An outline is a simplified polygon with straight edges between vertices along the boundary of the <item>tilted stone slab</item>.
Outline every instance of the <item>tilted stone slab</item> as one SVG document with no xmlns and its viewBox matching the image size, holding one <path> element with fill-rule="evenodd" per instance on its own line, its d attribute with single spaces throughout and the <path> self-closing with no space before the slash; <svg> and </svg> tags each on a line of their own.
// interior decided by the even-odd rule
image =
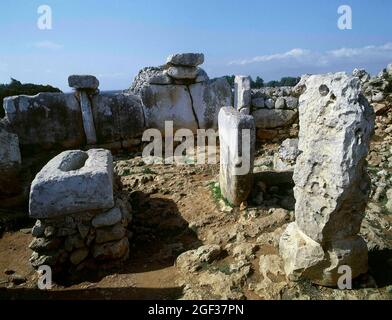
<svg viewBox="0 0 392 320">
<path fill-rule="evenodd" d="M 223 197 L 229 201 L 229 203 L 235 206 L 239 206 L 242 202 L 247 200 L 251 190 L 253 181 L 253 172 L 255 145 L 255 124 L 252 116 L 242 114 L 231 107 L 225 107 L 220 109 L 219 118 L 220 158 L 220 186 Z"/>
<path fill-rule="evenodd" d="M 113 191 L 113 160 L 110 151 L 102 149 L 92 149 L 86 152 L 78 150 L 74 151 L 65 151 L 51 160 L 47 164 L 36 176 L 31 186 L 29 207 L 30 217 L 39 219 L 44 218 L 50 218 L 84 211 L 100 209 L 109 209 L 114 206 Z"/>
</svg>

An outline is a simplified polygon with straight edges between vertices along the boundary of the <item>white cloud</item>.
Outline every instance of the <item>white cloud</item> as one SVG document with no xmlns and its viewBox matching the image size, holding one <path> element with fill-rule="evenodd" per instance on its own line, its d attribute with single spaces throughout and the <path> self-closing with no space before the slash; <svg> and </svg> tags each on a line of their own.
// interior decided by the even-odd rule
<svg viewBox="0 0 392 320">
<path fill-rule="evenodd" d="M 248 59 L 233 61 L 228 64 L 233 65 L 244 65 L 254 63 L 263 62 L 267 62 L 275 60 L 281 60 L 289 58 L 293 58 L 297 59 L 308 56 L 311 52 L 309 50 L 298 48 L 296 48 L 284 53 L 279 53 L 270 55 L 266 55 L 258 56 Z"/>
<path fill-rule="evenodd" d="M 238 60 L 230 62 L 229 65 L 246 65 L 258 63 L 263 63 L 277 61 L 292 61 L 307 65 L 322 66 L 326 66 L 341 62 L 342 60 L 353 59 L 367 61 L 375 58 L 390 59 L 392 60 L 392 42 L 385 43 L 387 44 L 377 46 L 371 45 L 358 48 L 341 48 L 324 52 L 322 53 L 300 48 L 293 49 L 287 52 L 268 55 L 257 56 L 249 59 Z"/>
<path fill-rule="evenodd" d="M 41 49 L 56 50 L 62 49 L 64 46 L 61 44 L 56 43 L 51 41 L 45 40 L 46 41 L 42 41 L 34 43 L 34 47 Z"/>
</svg>

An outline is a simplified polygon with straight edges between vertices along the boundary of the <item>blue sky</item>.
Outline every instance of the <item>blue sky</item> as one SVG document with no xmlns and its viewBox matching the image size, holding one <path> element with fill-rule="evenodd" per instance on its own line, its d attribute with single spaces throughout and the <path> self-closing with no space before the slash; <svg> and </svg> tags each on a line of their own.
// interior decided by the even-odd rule
<svg viewBox="0 0 392 320">
<path fill-rule="evenodd" d="M 307 73 L 319 73 L 333 71 L 350 71 L 356 67 L 363 67 L 375 74 L 392 61 L 392 1 L 388 0 L 238 0 L 94 0 L 2 0 L 0 4 L 0 83 L 7 83 L 11 76 L 23 82 L 52 84 L 68 92 L 67 77 L 71 74 L 93 74 L 99 78 L 102 90 L 123 89 L 128 88 L 140 68 L 163 64 L 169 54 L 179 52 L 203 52 L 207 58 L 203 67 L 211 77 L 233 74 L 261 75 L 267 81 L 288 75 L 295 76 Z M 350 5 L 353 12 L 353 29 L 343 31 L 337 28 L 338 7 L 344 4 Z M 41 30 L 37 28 L 38 8 L 42 4 L 50 5 L 53 15 L 53 30 Z"/>
</svg>

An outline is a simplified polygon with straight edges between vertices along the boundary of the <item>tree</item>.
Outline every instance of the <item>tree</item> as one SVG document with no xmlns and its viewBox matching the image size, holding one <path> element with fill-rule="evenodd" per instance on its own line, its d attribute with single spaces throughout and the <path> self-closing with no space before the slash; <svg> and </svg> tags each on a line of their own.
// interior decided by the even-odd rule
<svg viewBox="0 0 392 320">
<path fill-rule="evenodd" d="M 251 88 L 255 89 L 259 89 L 263 87 L 264 85 L 264 81 L 261 77 L 257 76 L 255 81 L 251 80 Z"/>
</svg>

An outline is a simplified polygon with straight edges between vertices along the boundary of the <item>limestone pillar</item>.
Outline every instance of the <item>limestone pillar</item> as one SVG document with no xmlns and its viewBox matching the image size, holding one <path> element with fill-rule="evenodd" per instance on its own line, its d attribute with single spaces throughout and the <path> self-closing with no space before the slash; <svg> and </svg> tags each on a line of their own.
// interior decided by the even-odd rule
<svg viewBox="0 0 392 320">
<path fill-rule="evenodd" d="M 255 123 L 252 116 L 243 114 L 231 107 L 225 107 L 220 110 L 218 119 L 220 143 L 220 184 L 222 195 L 231 205 L 238 206 L 247 199 L 251 190 L 253 181 L 253 170 L 255 147 Z"/>
<path fill-rule="evenodd" d="M 317 284 L 329 286 L 335 286 L 342 275 L 341 266 L 350 266 L 353 279 L 368 270 L 368 253 L 365 241 L 358 235 L 370 191 L 370 181 L 366 168 L 366 159 L 369 149 L 369 145 L 374 129 L 374 112 L 361 92 L 359 79 L 342 73 L 310 76 L 305 83 L 305 91 L 300 98 L 300 110 L 299 156 L 295 164 L 294 174 L 296 206 L 295 211 L 296 221 L 288 226 L 280 241 L 280 253 L 285 263 L 286 274 L 294 280 L 302 276 Z"/>
<path fill-rule="evenodd" d="M 246 76 L 236 76 L 235 79 L 235 87 L 234 108 L 242 113 L 246 114 L 250 114 L 251 102 L 251 81 L 250 77 Z"/>
</svg>

